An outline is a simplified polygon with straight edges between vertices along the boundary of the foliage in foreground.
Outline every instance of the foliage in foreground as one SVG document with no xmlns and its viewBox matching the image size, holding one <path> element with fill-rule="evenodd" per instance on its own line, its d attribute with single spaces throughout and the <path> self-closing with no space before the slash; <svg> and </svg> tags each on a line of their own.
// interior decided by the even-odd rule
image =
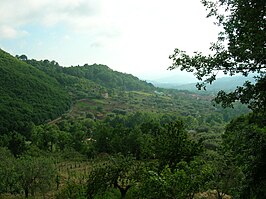
<svg viewBox="0 0 266 199">
<path fill-rule="evenodd" d="M 55 170 L 52 163 L 49 159 L 42 157 L 38 157 L 30 156 L 26 155 L 19 158 L 15 158 L 8 150 L 4 148 L 0 148 L 1 159 L 0 164 L 0 181 L 1 179 L 0 188 L 0 194 L 5 193 L 18 194 L 23 192 L 27 199 L 29 195 L 34 196 L 38 192 L 45 193 L 49 191 L 54 181 L 55 175 Z"/>
<path fill-rule="evenodd" d="M 241 192 L 241 197 L 246 198 L 266 198 L 266 170 L 265 172 L 266 165 L 266 122 L 265 115 L 250 114 L 250 115 L 240 117 L 234 120 L 228 125 L 225 133 L 223 137 L 223 146 L 225 147 L 225 151 L 232 157 L 231 160 L 238 168 L 240 168 L 244 175 L 244 177 L 241 182 L 242 183 Z"/>
<path fill-rule="evenodd" d="M 243 180 L 240 179 L 238 186 L 232 188 L 234 192 L 238 189 L 236 197 L 245 198 L 265 198 L 266 189 L 265 164 L 265 147 L 266 143 L 265 136 L 266 132 L 265 128 L 266 96 L 266 75 L 265 71 L 266 65 L 266 55 L 265 51 L 266 37 L 266 2 L 263 0 L 221 0 L 215 1 L 202 0 L 202 2 L 209 12 L 208 16 L 214 16 L 217 20 L 217 24 L 223 28 L 219 35 L 217 42 L 210 47 L 212 54 L 208 55 L 204 55 L 200 52 L 195 52 L 192 57 L 185 52 L 178 49 L 169 57 L 174 61 L 170 69 L 178 68 L 190 72 L 194 72 L 195 76 L 202 82 L 197 84 L 198 89 L 205 88 L 207 83 L 212 83 L 216 78 L 218 72 L 231 75 L 240 74 L 246 76 L 253 73 L 257 74 L 255 83 L 247 82 L 242 87 L 238 87 L 235 91 L 228 93 L 220 91 L 215 99 L 215 103 L 221 103 L 223 107 L 233 106 L 233 102 L 238 101 L 252 109 L 253 113 L 248 116 L 244 116 L 236 119 L 228 125 L 223 139 L 224 155 L 237 165 L 237 169 L 243 172 Z"/>
</svg>

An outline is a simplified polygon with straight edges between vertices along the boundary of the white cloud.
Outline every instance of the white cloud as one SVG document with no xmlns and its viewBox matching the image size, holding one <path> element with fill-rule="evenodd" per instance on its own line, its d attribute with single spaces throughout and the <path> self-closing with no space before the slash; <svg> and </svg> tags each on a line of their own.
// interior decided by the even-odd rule
<svg viewBox="0 0 266 199">
<path fill-rule="evenodd" d="M 1 26 L 0 27 L 0 39 L 13 39 L 15 38 L 24 36 L 28 34 L 26 31 L 24 31 L 18 30 L 10 26 L 3 25 Z"/>
<path fill-rule="evenodd" d="M 39 1 L 33 0 L 1 0 L 0 14 L 1 12 L 0 26 L 9 27 L 7 28 L 11 29 L 10 24 L 12 24 L 12 27 L 21 28 L 25 25 L 30 24 L 35 24 L 47 26 L 53 26 L 61 23 L 72 26 L 75 26 L 69 28 L 78 28 L 82 24 L 86 23 L 90 23 L 91 20 L 86 20 L 99 13 L 100 5 L 99 1 L 95 0 L 43 0 Z"/>
<path fill-rule="evenodd" d="M 104 7 L 105 14 L 108 18 L 109 23 L 119 28 L 120 34 L 119 40 L 114 40 L 110 52 L 109 60 L 112 66 L 121 71 L 127 71 L 134 74 L 147 73 L 163 73 L 171 63 L 168 58 L 176 47 L 186 50 L 191 53 L 197 50 L 208 52 L 209 43 L 216 40 L 217 29 L 215 29 L 211 21 L 205 18 L 205 10 L 198 0 L 187 0 L 182 2 L 174 0 L 133 0 L 126 1 L 119 0 L 115 1 L 109 1 Z M 113 5 L 113 2 L 117 2 L 118 6 Z"/>
<path fill-rule="evenodd" d="M 25 29 L 26 25 L 37 25 L 49 30 L 49 28 L 61 25 L 68 30 L 61 34 L 61 38 L 57 38 L 52 41 L 47 42 L 41 41 L 42 51 L 37 50 L 38 46 L 33 42 L 27 45 L 36 45 L 29 49 L 35 49 L 34 53 L 38 52 L 47 54 L 39 54 L 38 57 L 54 59 L 58 61 L 64 60 L 63 65 L 74 65 L 79 63 L 94 62 L 106 64 L 115 69 L 121 71 L 135 74 L 146 73 L 162 73 L 170 64 L 168 57 L 176 47 L 192 52 L 196 50 L 208 51 L 209 43 L 216 40 L 217 27 L 216 29 L 210 20 L 205 18 L 206 15 L 205 8 L 201 5 L 200 0 L 188 0 L 184 1 L 172 0 L 1 0 L 0 38 L 16 38 L 26 34 Z M 27 35 L 39 34 L 30 32 Z M 75 48 L 75 53 L 71 52 Z"/>
</svg>

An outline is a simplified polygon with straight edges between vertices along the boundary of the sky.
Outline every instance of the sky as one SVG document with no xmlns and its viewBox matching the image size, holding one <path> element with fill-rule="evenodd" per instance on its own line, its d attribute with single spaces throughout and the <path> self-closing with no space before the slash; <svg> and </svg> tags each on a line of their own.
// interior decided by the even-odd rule
<svg viewBox="0 0 266 199">
<path fill-rule="evenodd" d="M 1 0 L 0 5 L 0 48 L 8 52 L 13 55 L 18 55 L 25 54 L 30 59 L 44 60 L 45 59 L 57 61 L 60 65 L 65 66 L 91 64 L 105 64 L 114 70 L 132 74 L 142 79 L 149 80 L 154 80 L 174 75 L 181 78 L 192 79 L 192 75 L 178 72 L 178 70 L 172 71 L 166 69 L 172 64 L 168 57 L 172 54 L 175 48 L 181 49 L 191 53 L 195 51 L 201 51 L 207 53 L 211 42 L 217 41 L 218 28 L 214 25 L 212 20 L 206 18 L 207 13 L 204 7 L 199 0 L 89 0 Z"/>
</svg>

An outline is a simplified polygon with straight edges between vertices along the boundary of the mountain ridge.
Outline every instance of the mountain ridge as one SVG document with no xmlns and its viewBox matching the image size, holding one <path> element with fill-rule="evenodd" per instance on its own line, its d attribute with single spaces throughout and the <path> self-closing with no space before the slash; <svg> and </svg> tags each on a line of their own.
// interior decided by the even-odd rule
<svg viewBox="0 0 266 199">
<path fill-rule="evenodd" d="M 220 90 L 231 91 L 235 89 L 236 89 L 237 86 L 242 86 L 245 81 L 249 81 L 253 83 L 254 83 L 255 79 L 250 76 L 249 77 L 239 76 L 231 76 L 229 77 L 221 77 L 216 79 L 212 84 L 208 84 L 206 85 L 206 89 L 207 91 L 216 92 Z M 193 91 L 198 91 L 198 89 L 196 87 L 197 82 L 193 83 L 184 84 L 178 83 L 164 83 L 153 81 L 149 81 L 152 83 L 156 86 L 158 87 L 170 89 L 184 90 Z"/>
</svg>

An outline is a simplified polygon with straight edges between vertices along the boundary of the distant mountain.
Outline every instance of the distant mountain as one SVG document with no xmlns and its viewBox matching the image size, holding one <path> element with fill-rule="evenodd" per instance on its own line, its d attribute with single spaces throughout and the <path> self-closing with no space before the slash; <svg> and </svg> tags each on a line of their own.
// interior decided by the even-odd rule
<svg viewBox="0 0 266 199">
<path fill-rule="evenodd" d="M 196 81 L 196 78 L 190 74 L 186 72 L 175 72 L 175 74 L 173 74 L 166 76 L 162 76 L 161 78 L 157 78 L 151 81 L 154 82 L 155 82 L 163 84 L 169 84 L 180 85 L 185 84 L 192 83 Z"/>
<path fill-rule="evenodd" d="M 183 71 L 175 70 L 161 70 L 159 74 L 157 73 L 153 73 L 153 71 L 152 71 L 149 73 L 143 74 L 139 74 L 138 77 L 152 83 L 155 82 L 155 83 L 170 84 L 176 84 L 178 85 L 192 83 L 197 81 L 197 80 L 193 75 L 193 74 Z"/>
<path fill-rule="evenodd" d="M 148 82 L 152 84 L 157 87 L 162 88 L 169 89 L 174 88 L 174 89 L 179 86 L 185 85 L 189 85 L 188 84 L 174 83 L 164 83 L 157 81 L 149 80 Z M 194 83 L 190 83 L 193 84 L 194 86 Z"/>
<path fill-rule="evenodd" d="M 17 59 L 0 49 L 0 134 L 11 131 L 18 131 L 23 134 L 23 129 L 33 122 L 38 124 L 48 119 L 52 119 L 59 116 L 69 108 L 70 104 L 69 95 L 54 78 L 50 77 L 45 73 L 26 63 Z"/>
<path fill-rule="evenodd" d="M 207 85 L 206 89 L 208 90 L 206 91 L 216 91 L 223 90 L 228 91 L 236 89 L 237 86 L 242 86 L 245 81 L 249 81 L 254 82 L 254 78 L 253 80 L 252 76 L 248 77 L 240 76 L 234 76 L 230 77 L 226 77 L 218 78 L 210 85 Z M 163 83 L 153 82 L 154 85 L 158 87 L 164 88 L 168 88 L 182 90 L 197 91 L 196 85 L 196 81 L 195 83 L 184 84 L 168 83 Z"/>
</svg>

